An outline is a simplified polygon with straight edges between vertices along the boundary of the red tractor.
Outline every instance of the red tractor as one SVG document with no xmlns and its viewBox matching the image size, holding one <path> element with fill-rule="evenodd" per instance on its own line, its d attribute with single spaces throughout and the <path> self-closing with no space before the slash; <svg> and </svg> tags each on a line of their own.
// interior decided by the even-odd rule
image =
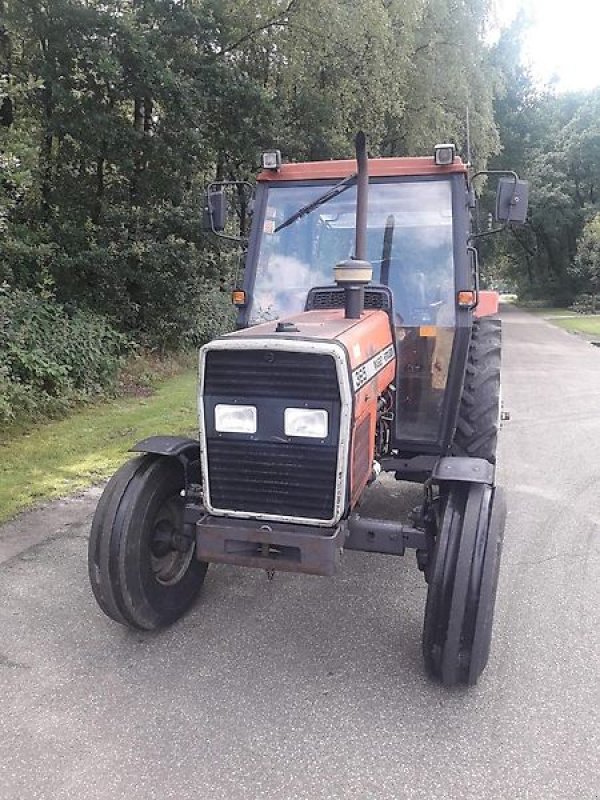
<svg viewBox="0 0 600 800">
<path fill-rule="evenodd" d="M 364 137 L 358 134 L 356 160 L 283 165 L 277 152 L 265 154 L 256 189 L 243 285 L 234 295 L 239 311 L 238 330 L 208 343 L 199 353 L 199 439 L 164 436 L 148 438 L 131 449 L 141 454 L 118 470 L 103 492 L 94 518 L 89 547 L 89 571 L 92 588 L 102 611 L 120 623 L 148 631 L 173 622 L 194 602 L 210 562 L 332 576 L 345 549 L 399 555 L 412 548 L 428 585 L 422 649 L 428 673 L 446 685 L 475 684 L 488 659 L 505 517 L 505 500 L 494 479 L 500 412 L 501 322 L 491 316 L 497 309 L 497 296 L 479 290 L 477 253 L 469 224 L 475 197 L 467 168 L 449 144 L 436 147 L 434 157 L 367 159 Z M 392 521 L 361 517 L 356 510 L 363 493 L 382 471 L 423 486 L 422 504 L 409 520 Z M 511 173 L 499 181 L 496 218 L 505 224 L 525 221 L 528 187 Z M 215 234 L 225 229 L 225 186 L 210 186 L 205 217 Z"/>
</svg>

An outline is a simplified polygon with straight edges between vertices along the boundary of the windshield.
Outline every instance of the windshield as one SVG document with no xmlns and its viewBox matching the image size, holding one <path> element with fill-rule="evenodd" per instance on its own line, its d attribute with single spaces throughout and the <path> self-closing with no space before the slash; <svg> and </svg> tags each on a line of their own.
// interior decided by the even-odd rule
<svg viewBox="0 0 600 800">
<path fill-rule="evenodd" d="M 393 292 L 397 324 L 407 326 L 424 324 L 435 310 L 438 324 L 454 325 L 454 280 L 451 185 L 449 181 L 421 181 L 387 183 L 370 183 L 369 190 L 367 257 L 373 266 L 373 282 L 389 285 Z M 337 196 L 275 233 L 276 228 L 303 207 L 316 200 L 335 184 L 328 185 L 269 187 L 250 316 L 251 324 L 285 317 L 303 311 L 308 290 L 315 286 L 332 284 L 334 264 L 353 254 L 356 193 L 356 186 L 352 185 Z M 448 319 L 440 320 L 438 315 L 444 305 Z"/>
</svg>

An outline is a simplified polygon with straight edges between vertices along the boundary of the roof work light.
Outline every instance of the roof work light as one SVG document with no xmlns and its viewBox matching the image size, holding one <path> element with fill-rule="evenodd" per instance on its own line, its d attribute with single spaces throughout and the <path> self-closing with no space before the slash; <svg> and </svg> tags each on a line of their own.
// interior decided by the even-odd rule
<svg viewBox="0 0 600 800">
<path fill-rule="evenodd" d="M 276 171 L 280 169 L 282 161 L 281 156 L 281 152 L 278 150 L 274 150 L 262 153 L 262 165 L 263 169 L 268 170 L 274 170 Z"/>
<path fill-rule="evenodd" d="M 453 164 L 456 153 L 455 145 L 450 143 L 437 144 L 434 149 L 434 160 L 436 165 L 441 166 L 447 166 Z"/>
</svg>

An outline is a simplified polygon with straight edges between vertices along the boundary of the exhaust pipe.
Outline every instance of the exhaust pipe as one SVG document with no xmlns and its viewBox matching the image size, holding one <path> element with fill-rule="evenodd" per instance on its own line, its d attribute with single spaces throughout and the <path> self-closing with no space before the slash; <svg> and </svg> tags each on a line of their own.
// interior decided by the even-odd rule
<svg viewBox="0 0 600 800">
<path fill-rule="evenodd" d="M 367 215 L 368 209 L 368 183 L 369 179 L 368 170 L 368 160 L 365 134 L 362 131 L 357 134 L 355 141 L 355 146 L 357 165 L 357 190 L 356 213 L 355 247 L 354 260 L 366 260 Z"/>
<path fill-rule="evenodd" d="M 367 222 L 368 204 L 368 162 L 366 140 L 365 134 L 361 131 L 356 136 L 355 143 L 357 166 L 357 189 L 355 235 L 355 251 L 353 257 L 338 263 L 335 267 L 334 271 L 336 283 L 345 289 L 345 317 L 349 319 L 359 319 L 364 310 L 364 287 L 372 280 L 372 265 L 366 259 Z"/>
</svg>

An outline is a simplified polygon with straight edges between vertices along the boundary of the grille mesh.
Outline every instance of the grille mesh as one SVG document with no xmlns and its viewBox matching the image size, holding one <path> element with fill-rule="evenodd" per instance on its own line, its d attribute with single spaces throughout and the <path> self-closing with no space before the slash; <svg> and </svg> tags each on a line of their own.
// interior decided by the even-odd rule
<svg viewBox="0 0 600 800">
<path fill-rule="evenodd" d="M 331 356 L 319 354 L 263 350 L 214 350 L 207 353 L 204 387 L 204 394 L 222 397 L 269 397 L 298 398 L 310 400 L 334 401 L 340 399 L 335 364 Z"/>
<path fill-rule="evenodd" d="M 320 519 L 330 519 L 333 515 L 337 452 L 336 448 L 309 445 L 251 442 L 253 441 L 211 440 L 208 446 L 211 504 L 216 508 L 265 514 L 293 516 Z"/>
<path fill-rule="evenodd" d="M 330 288 L 314 289 L 309 292 L 306 306 L 308 310 L 315 310 L 331 308 L 344 308 L 344 290 L 336 287 Z M 387 292 L 380 289 L 372 289 L 366 288 L 364 295 L 364 304 L 366 309 L 380 309 L 388 311 L 390 308 L 390 300 Z"/>
</svg>

